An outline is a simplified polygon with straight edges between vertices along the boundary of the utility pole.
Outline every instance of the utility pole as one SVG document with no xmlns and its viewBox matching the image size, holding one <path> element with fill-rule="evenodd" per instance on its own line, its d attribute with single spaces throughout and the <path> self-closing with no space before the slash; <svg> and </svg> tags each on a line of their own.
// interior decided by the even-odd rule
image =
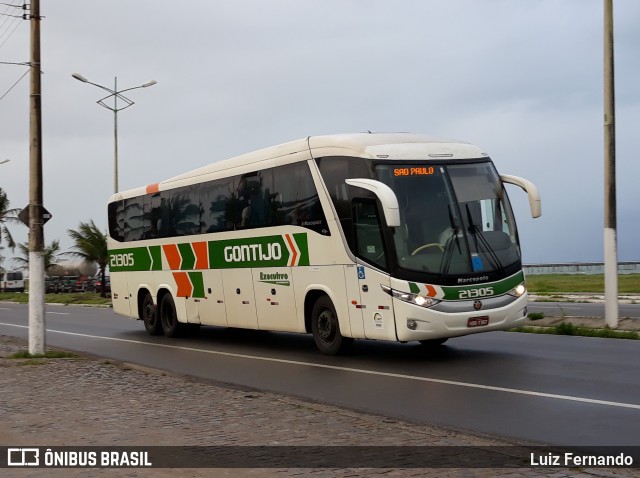
<svg viewBox="0 0 640 478">
<path fill-rule="evenodd" d="M 614 67 L 613 9 L 613 0 L 604 0 L 604 163 L 604 210 L 605 214 L 604 228 L 605 321 L 608 327 L 613 328 L 618 327 L 618 275 L 617 242 L 616 191 L 615 144 L 615 100 Z"/>
<path fill-rule="evenodd" d="M 30 177 L 29 200 L 29 330 L 29 354 L 45 354 L 46 342 L 46 335 L 44 301 L 44 271 L 43 194 L 42 167 L 42 134 L 41 101 L 40 16 L 40 0 L 31 0 L 31 9 L 30 20 L 31 30 L 30 83 Z"/>
</svg>

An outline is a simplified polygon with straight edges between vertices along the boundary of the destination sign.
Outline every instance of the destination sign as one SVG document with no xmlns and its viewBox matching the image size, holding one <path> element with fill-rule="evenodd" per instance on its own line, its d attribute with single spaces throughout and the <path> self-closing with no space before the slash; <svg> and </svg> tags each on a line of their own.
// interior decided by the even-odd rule
<svg viewBox="0 0 640 478">
<path fill-rule="evenodd" d="M 431 166 L 427 167 L 399 167 L 393 169 L 393 173 L 395 177 L 410 176 L 416 176 L 433 175 L 435 172 L 435 168 Z"/>
</svg>

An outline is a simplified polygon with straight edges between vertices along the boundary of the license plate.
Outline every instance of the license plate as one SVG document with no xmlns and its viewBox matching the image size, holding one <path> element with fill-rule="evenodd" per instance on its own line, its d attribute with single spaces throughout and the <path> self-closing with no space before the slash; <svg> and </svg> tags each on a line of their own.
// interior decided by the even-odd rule
<svg viewBox="0 0 640 478">
<path fill-rule="evenodd" d="M 489 324 L 489 316 L 482 316 L 478 317 L 472 317 L 468 319 L 467 327 L 472 328 L 470 327 L 474 327 L 485 326 Z"/>
</svg>

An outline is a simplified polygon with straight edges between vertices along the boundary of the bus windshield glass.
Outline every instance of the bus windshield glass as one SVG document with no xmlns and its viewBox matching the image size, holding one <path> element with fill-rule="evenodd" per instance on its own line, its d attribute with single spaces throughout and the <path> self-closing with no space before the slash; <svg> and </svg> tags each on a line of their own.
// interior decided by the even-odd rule
<svg viewBox="0 0 640 478">
<path fill-rule="evenodd" d="M 447 278 L 483 274 L 505 276 L 510 266 L 520 267 L 520 253 L 516 229 L 510 205 L 499 177 L 490 161 L 442 164 L 410 162 L 403 164 L 379 164 L 375 167 L 377 179 L 389 186 L 395 193 L 399 201 L 401 226 L 394 229 L 393 238 L 399 268 L 429 275 L 431 280 L 436 280 L 435 275 L 444 283 Z"/>
</svg>

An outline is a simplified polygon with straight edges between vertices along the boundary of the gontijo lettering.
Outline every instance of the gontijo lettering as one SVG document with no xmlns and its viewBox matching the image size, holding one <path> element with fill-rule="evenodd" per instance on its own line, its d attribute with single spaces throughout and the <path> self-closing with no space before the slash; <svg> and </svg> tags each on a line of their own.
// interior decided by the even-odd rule
<svg viewBox="0 0 640 478">
<path fill-rule="evenodd" d="M 226 262 L 266 261 L 275 260 L 280 260 L 282 256 L 282 251 L 280 243 L 268 243 L 264 244 L 247 244 L 224 247 L 224 257 Z"/>
</svg>

